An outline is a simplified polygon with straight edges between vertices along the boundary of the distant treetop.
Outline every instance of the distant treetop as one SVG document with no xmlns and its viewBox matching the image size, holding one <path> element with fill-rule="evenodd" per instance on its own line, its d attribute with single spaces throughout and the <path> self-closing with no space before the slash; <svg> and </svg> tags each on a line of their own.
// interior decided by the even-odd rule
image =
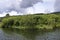
<svg viewBox="0 0 60 40">
<path fill-rule="evenodd" d="M 6 13 L 6 17 L 9 17 L 11 15 L 7 14 Z"/>
</svg>

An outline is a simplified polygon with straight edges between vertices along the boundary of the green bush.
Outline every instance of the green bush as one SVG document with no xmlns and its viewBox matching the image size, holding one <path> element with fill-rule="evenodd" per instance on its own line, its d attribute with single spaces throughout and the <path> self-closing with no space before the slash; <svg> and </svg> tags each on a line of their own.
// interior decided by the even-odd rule
<svg viewBox="0 0 60 40">
<path fill-rule="evenodd" d="M 27 28 L 48 28 L 46 29 L 51 28 L 52 29 L 54 27 L 60 27 L 60 13 L 59 15 L 55 14 L 45 14 L 39 15 L 41 14 L 37 15 L 36 14 L 34 15 L 29 15 L 17 16 L 6 17 L 2 19 L 1 27 L 3 27 L 7 28 L 5 27 L 10 28 L 14 27 L 19 28 L 24 28 L 22 27 Z"/>
</svg>

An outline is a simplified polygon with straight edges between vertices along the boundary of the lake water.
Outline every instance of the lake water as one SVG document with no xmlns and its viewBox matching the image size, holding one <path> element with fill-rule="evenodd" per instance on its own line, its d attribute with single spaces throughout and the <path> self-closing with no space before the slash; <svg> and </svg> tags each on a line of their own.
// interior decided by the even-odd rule
<svg viewBox="0 0 60 40">
<path fill-rule="evenodd" d="M 2 28 L 4 29 L 0 29 L 0 40 L 60 40 L 60 29 L 52 30 L 48 32 L 49 31 L 37 30 L 22 30 L 16 29 L 12 29 L 4 28 L 6 29 Z"/>
</svg>

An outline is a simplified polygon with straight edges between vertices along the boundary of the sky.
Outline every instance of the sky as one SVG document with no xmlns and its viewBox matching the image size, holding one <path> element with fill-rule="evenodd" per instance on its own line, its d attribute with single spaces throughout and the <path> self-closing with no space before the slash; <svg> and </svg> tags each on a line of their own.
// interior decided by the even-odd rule
<svg viewBox="0 0 60 40">
<path fill-rule="evenodd" d="M 55 3 L 55 7 L 54 5 L 55 11 L 56 12 L 60 12 L 60 0 L 56 0 Z"/>
<path fill-rule="evenodd" d="M 59 9 L 60 5 L 60 4 L 57 3 L 60 3 L 60 0 L 0 0 L 0 17 L 2 17 L 6 15 L 8 12 L 11 16 L 16 15 L 23 15 L 28 14 L 41 13 L 48 13 L 58 11 L 60 11 L 60 7 Z"/>
</svg>

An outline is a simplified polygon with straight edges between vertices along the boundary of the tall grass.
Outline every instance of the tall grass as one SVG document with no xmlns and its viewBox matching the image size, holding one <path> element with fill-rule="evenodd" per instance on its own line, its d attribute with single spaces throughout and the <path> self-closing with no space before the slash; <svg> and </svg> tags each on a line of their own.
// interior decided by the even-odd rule
<svg viewBox="0 0 60 40">
<path fill-rule="evenodd" d="M 60 27 L 60 13 L 59 15 L 55 14 L 44 14 L 40 15 L 39 13 L 39 15 L 35 14 L 36 15 L 29 15 L 17 16 L 11 16 L 3 18 L 1 23 L 0 24 L 1 27 L 6 28 L 15 28 L 24 29 L 29 28 L 34 29 L 32 28 L 43 29 L 52 29 L 58 27 Z"/>
</svg>

